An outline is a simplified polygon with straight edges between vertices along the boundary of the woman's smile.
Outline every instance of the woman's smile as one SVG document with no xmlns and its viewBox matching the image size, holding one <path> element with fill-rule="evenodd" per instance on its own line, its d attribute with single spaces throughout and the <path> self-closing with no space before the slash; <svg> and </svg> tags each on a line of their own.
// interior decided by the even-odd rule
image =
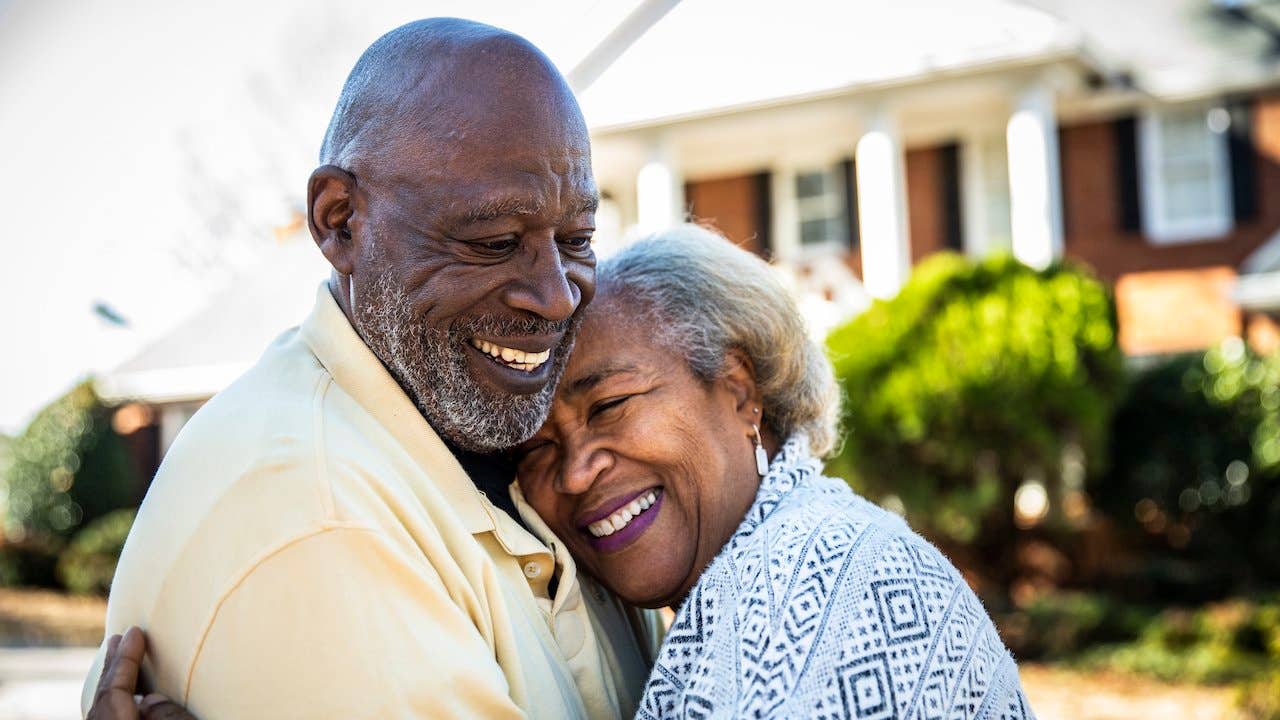
<svg viewBox="0 0 1280 720">
<path fill-rule="evenodd" d="M 629 501 L 625 500 L 617 509 L 594 521 L 590 521 L 582 527 L 591 536 L 590 541 L 596 552 L 607 553 L 622 550 L 634 541 L 651 526 L 661 510 L 662 490 L 659 486 L 634 494 Z M 600 512 L 592 515 L 600 516 Z"/>
</svg>

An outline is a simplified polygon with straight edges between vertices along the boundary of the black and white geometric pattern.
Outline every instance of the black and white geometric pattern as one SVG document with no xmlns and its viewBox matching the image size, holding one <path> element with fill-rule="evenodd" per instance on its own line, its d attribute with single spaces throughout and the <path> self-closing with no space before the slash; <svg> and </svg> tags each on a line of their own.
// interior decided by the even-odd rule
<svg viewBox="0 0 1280 720">
<path fill-rule="evenodd" d="M 983 607 L 948 560 L 897 517 L 855 495 L 844 482 L 824 477 L 804 438 L 792 438 L 779 452 L 741 526 L 691 590 L 667 635 L 641 701 L 637 718 L 855 718 L 873 720 L 1033 720 L 1013 662 Z"/>
</svg>

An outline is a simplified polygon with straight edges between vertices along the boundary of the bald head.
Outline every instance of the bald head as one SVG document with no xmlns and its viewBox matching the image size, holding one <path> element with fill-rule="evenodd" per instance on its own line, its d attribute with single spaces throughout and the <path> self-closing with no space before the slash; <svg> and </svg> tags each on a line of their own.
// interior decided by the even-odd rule
<svg viewBox="0 0 1280 720">
<path fill-rule="evenodd" d="M 405 143 L 454 143 L 467 138 L 509 132 L 512 124 L 554 124 L 574 142 L 586 142 L 586 127 L 573 94 L 556 68 L 543 53 L 518 35 L 481 23 L 453 18 L 432 18 L 409 23 L 384 34 L 365 51 L 346 80 L 319 153 L 321 162 L 359 173 L 363 165 L 396 156 Z"/>
</svg>

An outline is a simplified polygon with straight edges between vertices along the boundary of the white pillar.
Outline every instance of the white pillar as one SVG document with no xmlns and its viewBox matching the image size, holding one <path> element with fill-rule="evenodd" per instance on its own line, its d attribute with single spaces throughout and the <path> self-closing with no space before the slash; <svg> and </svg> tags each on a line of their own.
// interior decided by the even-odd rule
<svg viewBox="0 0 1280 720">
<path fill-rule="evenodd" d="M 1020 94 L 1007 126 L 1006 134 L 1009 168 L 1012 242 L 1014 255 L 1022 262 L 1034 268 L 1044 268 L 1063 255 L 1062 207 L 1056 120 L 1052 89 L 1042 86 L 1035 86 Z"/>
<path fill-rule="evenodd" d="M 856 145 L 856 166 L 863 283 L 868 293 L 877 299 L 894 297 L 905 282 L 910 272 L 910 252 L 907 216 L 903 149 L 894 118 L 885 110 L 870 116 L 866 131 Z"/>
<path fill-rule="evenodd" d="M 639 171 L 636 182 L 637 214 L 637 231 L 641 234 L 649 234 L 685 221 L 683 179 L 669 142 L 659 141 L 654 145 L 649 159 Z"/>
<path fill-rule="evenodd" d="M 961 147 L 961 186 L 963 233 L 963 244 L 965 255 L 975 259 L 981 259 L 990 254 L 990 223 L 988 217 L 988 200 L 986 182 L 985 154 L 982 140 L 976 132 L 964 137 Z"/>
<path fill-rule="evenodd" d="M 770 241 L 773 258 L 786 262 L 795 261 L 799 256 L 800 245 L 799 236 L 799 216 L 796 198 L 795 181 L 796 173 L 794 167 L 785 162 L 774 166 L 771 173 L 770 182 L 772 224 Z"/>
</svg>

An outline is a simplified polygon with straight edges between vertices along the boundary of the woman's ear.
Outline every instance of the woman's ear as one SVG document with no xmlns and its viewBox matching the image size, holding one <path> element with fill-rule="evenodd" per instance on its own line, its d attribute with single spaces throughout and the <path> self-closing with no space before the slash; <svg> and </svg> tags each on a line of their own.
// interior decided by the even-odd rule
<svg viewBox="0 0 1280 720">
<path fill-rule="evenodd" d="M 732 348 L 727 352 L 719 381 L 730 394 L 733 400 L 736 412 L 740 419 L 749 424 L 761 425 L 762 397 L 757 383 L 754 365 L 747 354 L 736 348 Z"/>
<path fill-rule="evenodd" d="M 349 276 L 353 272 L 359 252 L 352 241 L 352 234 L 348 226 L 354 213 L 353 203 L 356 180 L 354 175 L 334 165 L 324 165 L 313 171 L 308 184 L 308 225 L 316 243 L 333 268 L 341 275 Z"/>
</svg>

